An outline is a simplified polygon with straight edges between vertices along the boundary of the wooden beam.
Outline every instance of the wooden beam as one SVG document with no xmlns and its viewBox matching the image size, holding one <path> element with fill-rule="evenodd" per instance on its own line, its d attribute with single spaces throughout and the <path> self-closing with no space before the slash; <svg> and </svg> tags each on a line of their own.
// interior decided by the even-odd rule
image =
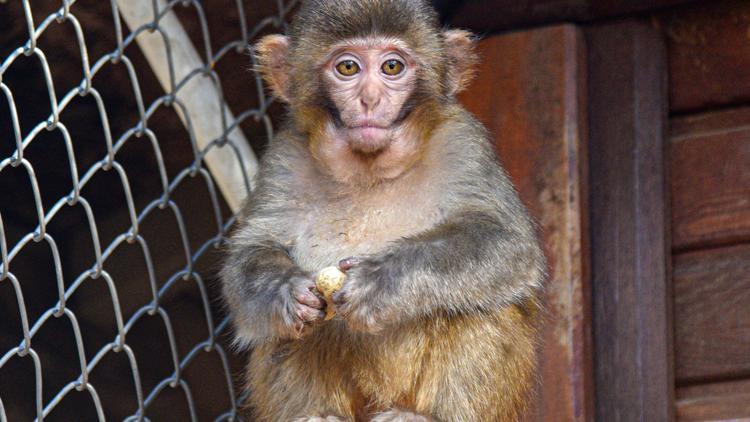
<svg viewBox="0 0 750 422">
<path fill-rule="evenodd" d="M 588 47 L 590 147 L 592 279 L 597 420 L 618 420 L 665 421 L 673 419 L 673 386 L 671 308 L 672 293 L 669 274 L 668 211 L 665 169 L 665 131 L 667 119 L 666 54 L 661 34 L 647 23 L 630 20 L 588 28 L 585 33 Z"/>
<path fill-rule="evenodd" d="M 445 22 L 454 26 L 463 27 L 481 33 L 494 33 L 524 27 L 566 22 L 587 22 L 598 19 L 616 17 L 636 13 L 642 13 L 696 1 L 695 0 L 534 0 L 468 0 L 464 1 L 436 1 Z"/>
<path fill-rule="evenodd" d="M 585 421 L 593 419 L 593 397 L 590 340 L 590 301 L 586 204 L 587 194 L 585 92 L 585 64 L 582 33 L 573 26 L 566 25 L 487 38 L 480 43 L 481 63 L 477 79 L 461 98 L 466 107 L 477 116 L 494 135 L 498 154 L 525 203 L 540 226 L 549 272 L 546 299 L 548 310 L 540 356 L 540 378 L 537 403 L 525 420 L 542 421 Z"/>
<path fill-rule="evenodd" d="M 143 31 L 135 38 L 138 44 L 165 92 L 169 93 L 192 72 L 205 66 L 205 59 L 201 58 L 174 12 L 170 10 L 160 18 L 158 25 L 161 31 Z M 223 114 L 228 126 L 235 119 L 223 100 L 223 94 L 209 76 L 195 75 L 177 92 L 176 99 L 186 106 L 187 114 L 179 106 L 175 109 L 188 130 L 193 131 L 198 148 L 202 151 L 213 141 L 219 138 L 224 131 Z M 236 151 L 228 145 L 218 148 L 214 147 L 205 157 L 205 162 L 225 199 L 233 212 L 238 212 L 248 192 L 244 180 L 245 174 L 252 183 L 258 164 L 255 156 L 239 127 L 234 127 L 226 136 L 235 147 Z M 167 8 L 166 0 L 117 0 L 119 11 L 131 32 L 154 21 L 154 6 L 161 12 Z"/>
</svg>

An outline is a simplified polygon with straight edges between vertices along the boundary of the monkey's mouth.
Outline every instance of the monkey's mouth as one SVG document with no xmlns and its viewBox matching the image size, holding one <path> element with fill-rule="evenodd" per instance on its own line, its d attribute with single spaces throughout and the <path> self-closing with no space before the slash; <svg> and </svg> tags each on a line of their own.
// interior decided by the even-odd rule
<svg viewBox="0 0 750 422">
<path fill-rule="evenodd" d="M 390 128 L 366 124 L 349 128 L 349 144 L 353 151 L 369 154 L 377 153 L 384 150 L 390 143 Z"/>
</svg>

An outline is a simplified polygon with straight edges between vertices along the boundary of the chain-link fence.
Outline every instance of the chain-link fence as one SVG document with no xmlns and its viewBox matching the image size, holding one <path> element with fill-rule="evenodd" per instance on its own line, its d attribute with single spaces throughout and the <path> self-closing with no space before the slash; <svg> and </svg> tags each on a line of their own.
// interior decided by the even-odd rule
<svg viewBox="0 0 750 422">
<path fill-rule="evenodd" d="M 217 297 L 216 263 L 239 200 L 221 193 L 249 190 L 252 177 L 242 154 L 246 136 L 255 147 L 273 135 L 269 110 L 274 102 L 264 95 L 260 80 L 251 73 L 247 47 L 260 33 L 281 31 L 295 1 L 189 0 L 52 1 L 0 0 L 0 113 L 0 420 L 159 420 L 237 419 L 241 404 L 241 362 L 228 347 L 228 324 Z M 217 106 L 197 110 L 218 121 L 218 131 L 209 135 L 195 115 L 196 95 L 209 89 Z M 196 49 L 197 66 L 186 69 L 177 42 Z M 237 162 L 242 176 L 234 181 L 216 175 Z M 151 34 L 162 40 L 150 54 L 140 38 Z M 175 39 L 175 25 L 186 30 L 187 38 Z M 165 69 L 154 67 L 160 50 Z M 209 83 L 208 88 L 190 88 L 196 82 Z"/>
</svg>

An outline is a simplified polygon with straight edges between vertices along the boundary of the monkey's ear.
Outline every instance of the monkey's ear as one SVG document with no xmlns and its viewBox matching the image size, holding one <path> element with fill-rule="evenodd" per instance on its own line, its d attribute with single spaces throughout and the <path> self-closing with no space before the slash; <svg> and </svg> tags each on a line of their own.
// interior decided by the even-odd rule
<svg viewBox="0 0 750 422">
<path fill-rule="evenodd" d="M 289 48 L 289 39 L 285 36 L 276 34 L 263 37 L 254 47 L 254 51 L 257 61 L 256 69 L 261 75 L 272 91 L 274 95 L 283 101 L 288 103 L 289 65 L 287 60 L 287 56 Z"/>
<path fill-rule="evenodd" d="M 476 73 L 476 66 L 478 62 L 478 56 L 475 51 L 476 38 L 471 32 L 463 30 L 453 29 L 443 31 L 446 51 L 449 61 L 449 65 L 447 69 L 447 74 L 448 94 L 454 95 L 465 89 Z"/>
</svg>

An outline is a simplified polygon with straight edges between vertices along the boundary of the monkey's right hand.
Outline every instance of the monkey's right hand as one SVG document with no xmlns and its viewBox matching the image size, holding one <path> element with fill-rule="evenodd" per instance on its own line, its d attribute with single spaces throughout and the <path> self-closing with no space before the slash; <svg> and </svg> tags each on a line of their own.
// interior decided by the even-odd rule
<svg viewBox="0 0 750 422">
<path fill-rule="evenodd" d="M 326 314 L 324 311 L 326 304 L 324 300 L 315 290 L 315 283 L 312 277 L 305 274 L 294 274 L 289 277 L 286 287 L 288 287 L 281 290 L 281 326 L 277 328 L 281 331 L 282 336 L 300 338 L 310 330 L 308 328 L 319 322 L 324 320 Z"/>
</svg>

